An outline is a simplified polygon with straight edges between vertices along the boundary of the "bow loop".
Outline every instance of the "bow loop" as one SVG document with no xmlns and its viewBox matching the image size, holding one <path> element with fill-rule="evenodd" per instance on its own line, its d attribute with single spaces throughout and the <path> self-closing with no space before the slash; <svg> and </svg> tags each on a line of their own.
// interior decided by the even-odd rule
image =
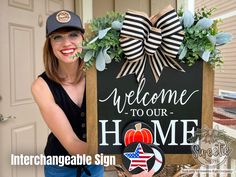
<svg viewBox="0 0 236 177">
<path fill-rule="evenodd" d="M 162 41 L 162 37 L 161 30 L 156 28 L 152 27 L 149 32 L 145 40 L 144 41 L 144 49 L 145 47 L 146 54 L 151 55 L 155 54 L 157 50 L 161 45 Z"/>
<path fill-rule="evenodd" d="M 124 53 L 128 61 L 133 62 L 140 60 L 144 53 L 143 42 L 143 41 L 139 39 L 135 39 L 127 37 L 120 39 L 120 45 L 123 50 Z"/>
<path fill-rule="evenodd" d="M 130 11 L 126 12 L 125 18 L 122 27 L 120 37 L 120 45 L 123 50 L 125 55 L 127 59 L 122 67 L 120 72 L 117 77 L 122 77 L 128 74 L 136 74 L 138 82 L 140 81 L 143 76 L 145 65 L 148 59 L 156 81 L 157 82 L 159 78 L 164 67 L 170 67 L 177 70 L 184 71 L 178 63 L 174 59 L 178 53 L 179 48 L 183 40 L 182 27 L 176 12 L 170 5 L 168 7 L 158 14 L 154 16 L 150 19 L 146 14 L 140 12 Z"/>
<path fill-rule="evenodd" d="M 167 7 L 167 8 L 163 10 L 164 11 L 158 14 L 151 18 L 153 22 L 155 27 L 161 29 L 162 31 L 162 35 L 164 39 L 165 36 L 169 36 L 177 33 L 181 31 L 182 31 L 182 26 L 180 22 L 179 18 L 175 10 L 170 6 Z"/>
<path fill-rule="evenodd" d="M 183 40 L 184 35 L 182 31 L 182 26 L 181 24 L 178 16 L 174 9 L 170 6 L 167 7 L 167 8 L 163 10 L 163 11 L 152 18 L 152 20 L 154 24 L 154 26 L 161 29 L 163 39 L 161 49 L 164 54 L 170 57 L 171 57 L 175 58 L 178 53 L 180 46 Z"/>
</svg>

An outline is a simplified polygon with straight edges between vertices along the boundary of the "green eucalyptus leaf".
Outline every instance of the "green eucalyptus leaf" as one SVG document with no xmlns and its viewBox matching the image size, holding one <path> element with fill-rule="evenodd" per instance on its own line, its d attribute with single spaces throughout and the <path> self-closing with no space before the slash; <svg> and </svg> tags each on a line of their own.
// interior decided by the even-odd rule
<svg viewBox="0 0 236 177">
<path fill-rule="evenodd" d="M 109 47 L 103 50 L 103 54 L 105 59 L 105 62 L 106 64 L 111 63 L 111 58 L 107 53 L 108 48 L 109 50 Z"/>
<path fill-rule="evenodd" d="M 105 68 L 105 58 L 103 52 L 103 50 L 101 49 L 98 54 L 96 60 L 96 69 L 99 71 L 103 71 Z"/>
<path fill-rule="evenodd" d="M 96 37 L 91 40 L 88 44 L 91 44 L 97 41 L 98 37 L 97 35 Z"/>
<path fill-rule="evenodd" d="M 228 33 L 222 32 L 220 34 L 219 32 L 216 36 L 216 44 L 221 45 L 225 44 L 232 40 L 232 35 Z"/>
<path fill-rule="evenodd" d="M 115 53 L 113 52 L 109 55 L 112 60 L 115 56 Z"/>
<path fill-rule="evenodd" d="M 88 62 L 94 55 L 94 51 L 90 50 L 88 50 L 85 55 L 84 58 L 84 62 Z"/>
<path fill-rule="evenodd" d="M 185 46 L 182 50 L 179 56 L 180 61 L 181 60 L 186 56 L 187 52 L 187 47 Z"/>
<path fill-rule="evenodd" d="M 112 22 L 112 28 L 116 30 L 121 30 L 122 26 L 122 23 L 117 20 L 116 20 Z"/>
<path fill-rule="evenodd" d="M 109 30 L 112 28 L 111 27 L 101 30 L 99 30 L 98 37 L 100 39 L 104 38 Z"/>
<path fill-rule="evenodd" d="M 207 50 L 203 52 L 201 56 L 202 59 L 207 62 L 209 61 L 210 53 L 211 52 Z"/>
<path fill-rule="evenodd" d="M 194 22 L 194 16 L 193 15 L 190 11 L 186 10 L 188 11 L 184 12 L 183 17 L 183 23 L 184 27 L 191 27 L 192 26 Z"/>
<path fill-rule="evenodd" d="M 201 29 L 206 29 L 210 27 L 213 23 L 213 20 L 212 19 L 204 18 L 202 19 L 201 19 L 197 22 L 196 27 L 199 27 Z"/>
</svg>

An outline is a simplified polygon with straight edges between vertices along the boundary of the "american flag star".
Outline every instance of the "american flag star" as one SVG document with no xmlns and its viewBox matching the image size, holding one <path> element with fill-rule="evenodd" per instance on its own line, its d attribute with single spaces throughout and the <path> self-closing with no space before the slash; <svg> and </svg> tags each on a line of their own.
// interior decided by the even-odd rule
<svg viewBox="0 0 236 177">
<path fill-rule="evenodd" d="M 136 148 L 134 152 L 130 152 L 124 153 L 124 156 L 128 158 L 131 162 L 130 161 L 129 171 L 131 171 L 138 167 L 139 167 L 144 170 L 148 172 L 148 167 L 147 162 L 150 158 L 154 156 L 154 154 L 152 153 L 146 153 L 144 152 L 141 144 L 139 143 Z"/>
</svg>

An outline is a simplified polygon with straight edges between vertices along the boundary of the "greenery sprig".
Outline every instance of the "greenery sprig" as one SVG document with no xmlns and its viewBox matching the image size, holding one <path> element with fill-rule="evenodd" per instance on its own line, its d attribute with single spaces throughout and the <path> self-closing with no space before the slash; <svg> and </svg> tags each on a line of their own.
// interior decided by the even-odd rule
<svg viewBox="0 0 236 177">
<path fill-rule="evenodd" d="M 190 66 L 194 64 L 199 60 L 203 60 L 208 63 L 214 67 L 221 65 L 223 62 L 221 55 L 221 51 L 217 47 L 225 44 L 229 42 L 232 38 L 231 34 L 223 32 L 221 32 L 218 28 L 219 23 L 223 21 L 217 19 L 215 20 L 210 19 L 210 17 L 215 10 L 214 8 L 208 10 L 204 7 L 196 11 L 194 15 L 188 11 L 184 12 L 182 8 L 178 12 L 179 17 L 185 33 L 184 39 L 181 45 L 179 52 L 179 60 L 186 63 Z M 124 56 L 119 40 L 120 36 L 120 31 L 122 27 L 122 23 L 124 20 L 124 15 L 117 12 L 109 12 L 105 16 L 93 19 L 87 27 L 86 29 L 85 38 L 81 46 L 83 49 L 82 53 L 77 53 L 74 57 L 81 57 L 85 62 L 85 69 L 89 68 L 95 63 L 96 68 L 98 71 L 102 71 L 106 68 L 106 64 L 110 63 L 113 61 L 120 61 Z"/>
<path fill-rule="evenodd" d="M 119 40 L 120 30 L 122 26 L 122 23 L 124 19 L 124 15 L 116 12 L 110 12 L 105 16 L 97 18 L 91 21 L 86 30 L 85 39 L 83 42 L 82 47 L 83 45 L 83 50 L 81 54 L 77 53 L 76 57 L 80 56 L 85 62 L 85 68 L 88 68 L 93 65 L 93 64 L 95 60 L 96 68 L 97 70 L 102 71 L 105 69 L 107 63 L 109 63 L 113 61 L 114 60 L 119 62 L 123 55 L 122 49 L 121 49 Z"/>
<path fill-rule="evenodd" d="M 183 62 L 187 63 L 189 66 L 193 65 L 196 61 L 200 60 L 204 60 L 210 64 L 214 67 L 219 66 L 223 64 L 223 60 L 221 56 L 221 51 L 216 47 L 225 44 L 231 40 L 232 36 L 228 33 L 220 32 L 218 28 L 218 24 L 223 21 L 217 19 L 213 20 L 209 18 L 215 10 L 215 8 L 209 9 L 203 8 L 196 11 L 194 15 L 188 11 L 183 12 L 181 8 L 178 13 L 181 18 L 181 22 L 185 33 L 184 40 L 180 48 L 179 55 L 179 59 Z"/>
</svg>

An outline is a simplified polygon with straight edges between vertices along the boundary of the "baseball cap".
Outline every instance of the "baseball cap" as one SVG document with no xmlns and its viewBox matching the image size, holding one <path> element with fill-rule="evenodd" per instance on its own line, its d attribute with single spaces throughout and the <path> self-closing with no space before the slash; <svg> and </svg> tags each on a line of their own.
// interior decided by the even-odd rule
<svg viewBox="0 0 236 177">
<path fill-rule="evenodd" d="M 46 35 L 47 37 L 53 32 L 59 29 L 64 28 L 70 27 L 71 28 L 75 28 L 79 30 L 83 33 L 84 33 L 84 28 L 83 28 L 81 20 L 79 16 L 72 12 L 67 10 L 61 10 L 54 13 L 47 18 L 46 27 Z"/>
</svg>

